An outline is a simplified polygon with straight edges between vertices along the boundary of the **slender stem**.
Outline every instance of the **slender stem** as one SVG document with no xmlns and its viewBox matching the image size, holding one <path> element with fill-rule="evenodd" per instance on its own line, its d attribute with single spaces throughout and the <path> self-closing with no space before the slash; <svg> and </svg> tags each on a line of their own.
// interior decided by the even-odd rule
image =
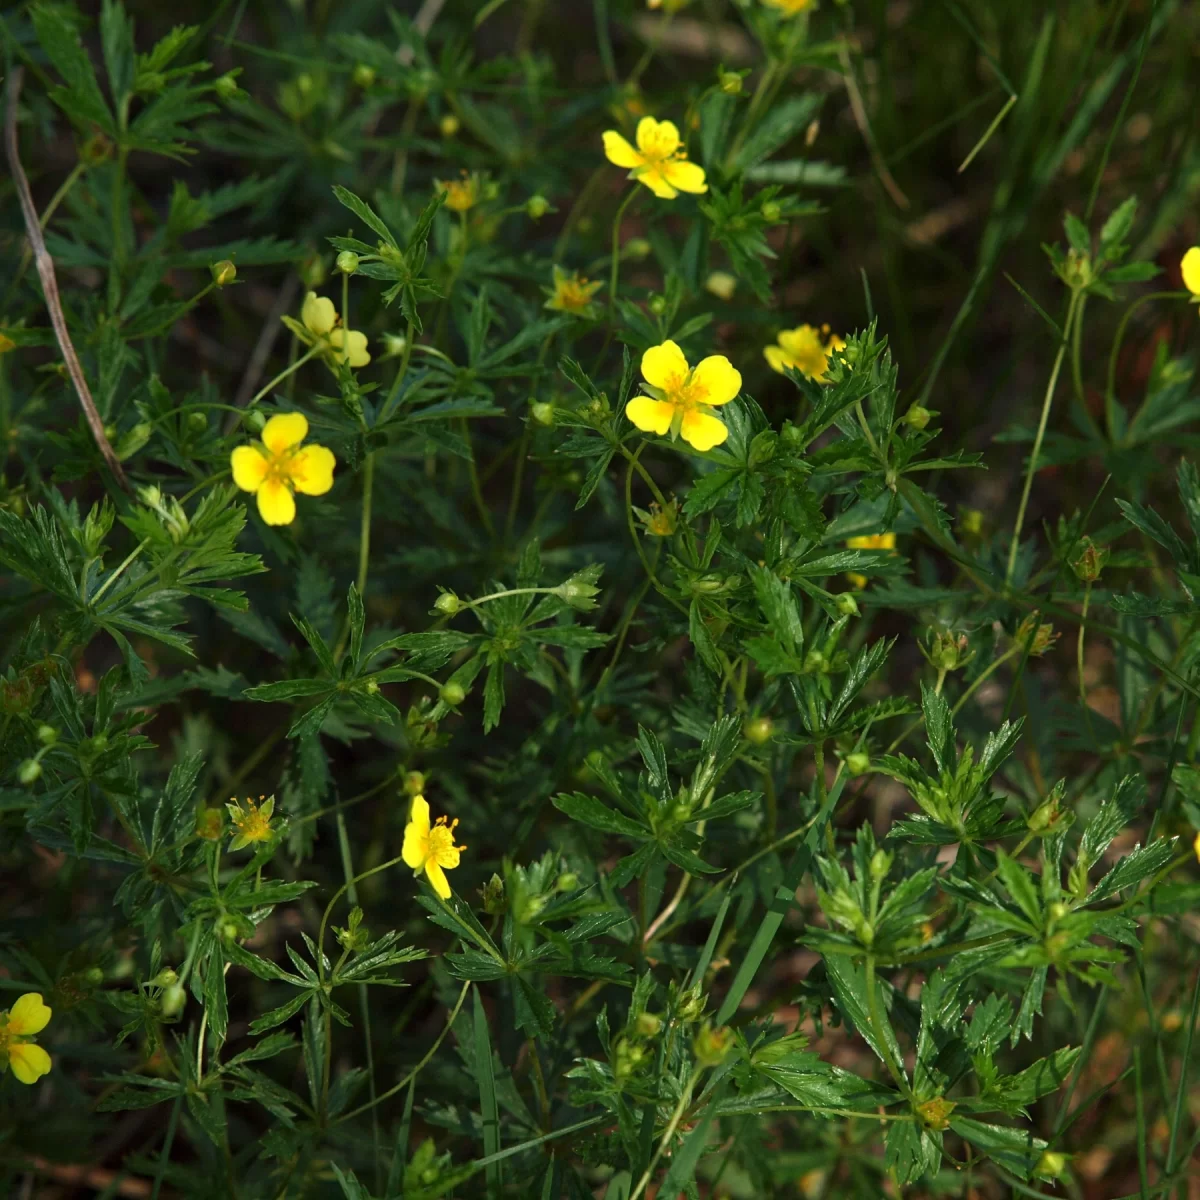
<svg viewBox="0 0 1200 1200">
<path fill-rule="evenodd" d="M 637 194 L 637 184 L 630 188 L 619 207 L 613 220 L 608 307 L 610 324 L 614 316 L 618 281 L 620 257 L 620 232 L 622 221 L 627 209 Z"/>
<path fill-rule="evenodd" d="M 909 1089 L 907 1080 L 893 1059 L 890 1046 L 884 1035 L 884 1024 L 880 1013 L 876 985 L 876 962 L 874 954 L 867 954 L 866 959 L 866 986 L 868 1009 L 868 1018 L 881 1056 L 891 1076 L 903 1094 L 908 1095 Z"/>
<path fill-rule="evenodd" d="M 470 981 L 466 981 L 463 985 L 456 1003 L 443 1029 L 426 1054 L 408 1074 L 396 1084 L 373 1100 L 338 1117 L 338 1122 L 348 1120 L 385 1101 L 408 1085 L 433 1057 L 452 1027 L 461 1009 L 470 986 Z"/>
<path fill-rule="evenodd" d="M 249 403 L 251 407 L 265 396 L 282 381 L 296 372 L 299 368 L 321 352 L 324 347 L 319 344 L 309 349 L 307 353 L 294 361 L 256 393 Z"/>
<path fill-rule="evenodd" d="M 1005 576 L 1005 584 L 1010 585 L 1015 569 L 1020 540 L 1033 480 L 1037 467 L 1059 374 L 1062 366 L 1080 297 L 1079 291 L 1072 291 L 1062 336 L 1045 394 L 1038 427 L 1026 474 L 1011 541 Z"/>
<path fill-rule="evenodd" d="M 1142 305 L 1155 300 L 1187 298 L 1188 293 L 1181 291 L 1159 291 L 1142 296 L 1128 306 L 1119 323 L 1109 355 L 1105 396 L 1106 426 L 1110 442 L 1116 442 L 1115 427 L 1115 408 L 1116 404 L 1115 385 L 1116 374 L 1120 352 L 1129 322 L 1133 315 Z"/>
<path fill-rule="evenodd" d="M 653 1156 L 634 1190 L 630 1195 L 629 1200 L 638 1200 L 648 1186 L 654 1171 L 690 1104 L 694 1087 L 700 1073 L 700 1068 L 694 1068 L 686 1084 Z"/>
<path fill-rule="evenodd" d="M 93 607 L 104 594 L 126 569 L 139 556 L 149 543 L 148 537 L 138 544 L 122 562 L 118 565 L 104 582 L 90 598 L 90 603 Z"/>
<path fill-rule="evenodd" d="M 1081 295 L 1071 333 L 1071 360 L 1073 389 L 1076 399 L 1082 404 L 1085 399 L 1084 386 L 1082 372 L 1082 338 L 1083 320 L 1087 299 L 1086 295 Z"/>
<path fill-rule="evenodd" d="M 1085 582 L 1085 591 L 1077 640 L 1076 653 L 1079 697 L 1090 739 L 1095 748 L 1096 738 L 1093 726 L 1084 673 L 1084 652 L 1087 616 L 1092 586 L 1091 580 Z"/>
<path fill-rule="evenodd" d="M 363 489 L 357 586 L 360 596 L 365 595 L 366 583 L 368 579 L 371 530 L 373 487 L 375 471 L 375 454 L 372 452 L 367 455 L 364 467 Z"/>
</svg>

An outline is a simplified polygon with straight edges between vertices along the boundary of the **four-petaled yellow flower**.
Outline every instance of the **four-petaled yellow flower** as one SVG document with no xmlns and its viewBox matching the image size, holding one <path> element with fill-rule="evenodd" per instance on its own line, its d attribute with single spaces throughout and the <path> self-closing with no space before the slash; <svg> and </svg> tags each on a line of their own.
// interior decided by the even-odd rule
<svg viewBox="0 0 1200 1200">
<path fill-rule="evenodd" d="M 1181 261 L 1181 268 L 1184 285 L 1191 294 L 1193 303 L 1200 303 L 1200 246 L 1192 246 L 1184 255 Z"/>
<path fill-rule="evenodd" d="M 845 546 L 849 549 L 882 550 L 894 550 L 896 543 L 896 536 L 894 532 L 885 532 L 868 535 L 862 535 L 848 538 Z M 847 577 L 855 588 L 861 589 L 865 587 L 868 581 L 867 577 L 857 572 L 848 572 Z"/>
<path fill-rule="evenodd" d="M 686 160 L 686 152 L 682 147 L 678 130 L 674 123 L 646 116 L 639 121 L 636 132 L 636 149 L 619 133 L 612 130 L 604 132 L 603 141 L 606 158 L 615 165 L 630 169 L 630 177 L 646 185 L 658 198 L 673 199 L 681 192 L 699 194 L 708 191 L 703 168 Z"/>
<path fill-rule="evenodd" d="M 274 835 L 271 820 L 275 803 L 274 796 L 264 798 L 260 795 L 261 806 L 248 798 L 243 805 L 235 800 L 226 805 L 234 827 L 237 832 L 230 845 L 231 851 L 237 851 L 253 843 L 269 841 Z"/>
<path fill-rule="evenodd" d="M 812 10 L 816 7 L 818 0 L 762 0 L 765 5 L 778 11 L 785 17 L 796 16 L 804 12 Z"/>
<path fill-rule="evenodd" d="M 590 281 L 576 272 L 568 274 L 555 265 L 553 269 L 553 289 L 543 289 L 549 297 L 544 308 L 582 317 L 592 318 L 597 315 L 592 299 L 595 294 L 603 285 L 600 281 Z"/>
<path fill-rule="evenodd" d="M 231 453 L 231 466 L 234 483 L 243 490 L 256 494 L 259 513 L 267 525 L 287 525 L 295 519 L 296 509 L 293 492 L 316 496 L 326 494 L 332 487 L 335 458 L 331 450 L 317 444 L 301 445 L 308 432 L 308 422 L 302 413 L 292 412 L 275 415 L 266 422 L 259 442 L 237 447 Z"/>
<path fill-rule="evenodd" d="M 819 331 L 813 326 L 804 323 L 795 329 L 780 331 L 776 345 L 764 347 L 764 355 L 772 369 L 782 374 L 789 366 L 816 382 L 823 382 L 828 369 L 830 351 L 843 349 L 846 344 L 843 338 L 831 333 L 829 325 L 823 325 Z"/>
<path fill-rule="evenodd" d="M 431 825 L 429 804 L 421 794 L 413 797 L 409 821 L 405 829 L 402 851 L 403 861 L 418 875 L 423 871 L 434 890 L 444 900 L 451 896 L 451 888 L 444 872 L 459 865 L 461 852 L 468 847 L 454 845 L 454 830 L 459 823 L 457 819 L 450 821 L 444 815 Z"/>
<path fill-rule="evenodd" d="M 340 324 L 340 317 L 332 301 L 309 291 L 302 306 L 300 323 L 285 315 L 284 322 L 304 344 L 316 350 L 327 360 L 344 361 L 356 369 L 366 366 L 371 361 L 366 335 L 360 331 L 343 329 Z"/>
<path fill-rule="evenodd" d="M 674 341 L 669 340 L 644 352 L 641 365 L 647 395 L 632 398 L 626 405 L 626 416 L 639 430 L 663 435 L 670 431 L 672 439 L 680 435 L 696 450 L 704 452 L 724 442 L 729 435 L 724 423 L 706 411 L 709 407 L 724 405 L 736 397 L 741 387 L 742 377 L 726 357 L 719 355 L 708 356 L 691 369 L 681 349 Z"/>
<path fill-rule="evenodd" d="M 50 1055 L 41 1047 L 28 1040 L 42 1031 L 51 1020 L 52 1010 L 43 1003 L 42 994 L 28 993 L 21 996 L 9 1012 L 0 1011 L 0 1075 L 7 1068 L 11 1069 L 17 1080 L 25 1084 L 32 1084 L 51 1070 Z"/>
</svg>

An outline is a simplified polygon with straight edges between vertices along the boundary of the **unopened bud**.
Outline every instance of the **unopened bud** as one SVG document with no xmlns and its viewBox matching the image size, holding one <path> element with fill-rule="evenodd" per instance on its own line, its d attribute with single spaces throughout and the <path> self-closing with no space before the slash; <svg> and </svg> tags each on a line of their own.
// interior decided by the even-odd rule
<svg viewBox="0 0 1200 1200">
<path fill-rule="evenodd" d="M 554 426 L 555 420 L 555 408 L 553 404 L 548 402 L 537 402 L 531 405 L 530 412 L 532 419 L 539 424 L 546 427 Z"/>
<path fill-rule="evenodd" d="M 721 91 L 727 95 L 739 95 L 743 89 L 743 80 L 740 73 L 729 71 L 721 71 L 718 76 L 718 84 Z"/>
<path fill-rule="evenodd" d="M 777 202 L 769 201 L 762 205 L 761 209 L 761 213 L 764 220 L 770 223 L 776 223 L 780 221 L 782 217 L 782 208 Z"/>
<path fill-rule="evenodd" d="M 706 1023 L 697 1034 L 693 1041 L 693 1052 L 698 1064 L 707 1067 L 714 1067 L 723 1062 L 733 1045 L 734 1039 L 733 1031 L 727 1026 L 714 1027 Z"/>
<path fill-rule="evenodd" d="M 213 264 L 210 269 L 213 281 L 219 287 L 224 287 L 230 284 L 236 279 L 237 273 L 236 265 L 230 260 L 222 260 Z"/>
<path fill-rule="evenodd" d="M 660 294 L 655 294 L 650 299 L 648 305 L 650 312 L 657 316 L 661 316 L 666 312 L 667 306 L 666 298 Z"/>
<path fill-rule="evenodd" d="M 29 785 L 37 781 L 43 772 L 40 762 L 36 759 L 26 759 L 21 764 L 18 771 L 18 777 L 21 784 Z"/>
<path fill-rule="evenodd" d="M 462 685 L 453 681 L 449 681 L 441 687 L 439 695 L 442 702 L 451 707 L 455 707 L 463 702 L 466 696 L 466 692 Z"/>
<path fill-rule="evenodd" d="M 905 423 L 915 430 L 924 430 L 928 424 L 933 414 L 920 404 L 913 403 L 907 411 L 903 419 Z"/>
<path fill-rule="evenodd" d="M 187 414 L 186 421 L 186 426 L 189 432 L 197 434 L 203 433 L 207 430 L 209 422 L 207 415 L 203 411 L 197 410 L 193 410 Z"/>
<path fill-rule="evenodd" d="M 493 873 L 491 877 L 482 890 L 483 907 L 485 912 L 492 916 L 503 912 L 505 907 L 505 889 L 503 880 L 497 873 Z"/>
<path fill-rule="evenodd" d="M 236 80 L 241 69 L 235 69 L 220 76 L 214 81 L 213 86 L 216 95 L 221 99 L 228 102 L 237 97 L 241 91 Z"/>
<path fill-rule="evenodd" d="M 376 73 L 373 67 L 366 64 L 360 63 L 355 66 L 352 77 L 354 85 L 363 90 L 369 89 L 374 84 L 376 77 Z"/>
<path fill-rule="evenodd" d="M 712 271 L 705 280 L 705 287 L 710 293 L 727 302 L 731 300 L 736 292 L 737 284 L 736 276 L 724 271 Z"/>
<path fill-rule="evenodd" d="M 433 606 L 437 611 L 445 615 L 455 615 L 465 606 L 455 593 L 447 591 L 439 594 Z"/>
<path fill-rule="evenodd" d="M 1098 580 L 1109 556 L 1108 548 L 1096 547 L 1089 538 L 1085 538 L 1083 547 L 1071 564 L 1073 571 L 1080 580 L 1086 583 L 1092 583 Z"/>
<path fill-rule="evenodd" d="M 579 886 L 579 877 L 574 871 L 564 871 L 555 879 L 555 889 L 557 892 L 564 893 L 576 890 Z"/>
<path fill-rule="evenodd" d="M 548 200 L 540 194 L 536 194 L 528 199 L 525 204 L 525 212 L 532 220 L 539 220 L 549 212 L 551 207 Z"/>
<path fill-rule="evenodd" d="M 880 882 L 888 875 L 894 856 L 879 848 L 873 855 L 869 864 L 870 875 L 874 881 Z"/>
<path fill-rule="evenodd" d="M 243 423 L 247 430 L 252 433 L 260 433 L 265 426 L 267 418 L 262 411 L 256 408 L 252 408 L 243 416 Z"/>
<path fill-rule="evenodd" d="M 857 751 L 846 756 L 845 760 L 848 772 L 853 777 L 859 777 L 871 771 L 871 756 L 865 752 Z"/>
<path fill-rule="evenodd" d="M 1056 1179 L 1062 1175 L 1067 1166 L 1068 1156 L 1062 1152 L 1045 1150 L 1041 1155 L 1034 1168 L 1033 1176 L 1044 1179 Z"/>
<path fill-rule="evenodd" d="M 160 1013 L 164 1018 L 173 1019 L 179 1016 L 186 1003 L 186 992 L 183 986 L 177 982 L 166 988 L 159 1002 Z"/>
<path fill-rule="evenodd" d="M 151 985 L 164 988 L 172 986 L 178 982 L 178 973 L 172 968 L 169 967 L 161 969 L 158 974 L 150 980 Z"/>
<path fill-rule="evenodd" d="M 410 796 L 423 795 L 427 781 L 424 772 L 413 770 L 406 773 L 402 785 L 405 793 Z"/>
<path fill-rule="evenodd" d="M 458 132 L 461 127 L 461 123 L 458 117 L 453 114 L 446 114 L 441 119 L 439 123 L 439 128 L 444 138 L 453 138 Z"/>
<path fill-rule="evenodd" d="M 346 275 L 351 275 L 357 272 L 359 265 L 359 256 L 352 251 L 344 250 L 337 255 L 336 262 L 336 266 L 339 271 Z"/>
<path fill-rule="evenodd" d="M 746 722 L 743 727 L 743 735 L 752 744 L 761 746 L 767 743 L 773 735 L 774 727 L 772 720 L 765 716 L 760 716 Z"/>
<path fill-rule="evenodd" d="M 38 741 L 44 745 L 53 745 L 58 739 L 58 732 L 56 728 L 48 724 L 43 723 L 38 726 L 36 733 Z"/>
<path fill-rule="evenodd" d="M 842 592 L 834 596 L 834 605 L 842 615 L 849 616 L 858 616 L 860 612 L 857 601 L 853 594 L 848 592 Z"/>
<path fill-rule="evenodd" d="M 647 1037 L 654 1037 L 661 1031 L 663 1023 L 661 1018 L 654 1014 L 644 1011 L 639 1013 L 635 1021 L 635 1029 L 640 1036 Z"/>
<path fill-rule="evenodd" d="M 641 259 L 647 257 L 651 252 L 652 248 L 650 242 L 644 238 L 636 237 L 629 240 L 624 247 L 624 256 L 633 259 Z"/>
</svg>

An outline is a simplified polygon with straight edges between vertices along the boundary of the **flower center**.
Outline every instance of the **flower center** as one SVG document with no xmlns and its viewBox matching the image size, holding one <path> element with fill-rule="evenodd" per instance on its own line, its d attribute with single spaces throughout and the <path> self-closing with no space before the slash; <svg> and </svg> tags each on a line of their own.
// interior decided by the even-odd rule
<svg viewBox="0 0 1200 1200">
<path fill-rule="evenodd" d="M 694 381 L 691 371 L 683 376 L 676 375 L 668 378 L 664 391 L 669 401 L 685 412 L 693 411 L 697 406 L 707 404 L 710 389 Z"/>
<path fill-rule="evenodd" d="M 430 855 L 435 857 L 453 848 L 453 833 L 447 825 L 438 824 L 431 828 L 428 838 L 428 843 Z"/>
</svg>

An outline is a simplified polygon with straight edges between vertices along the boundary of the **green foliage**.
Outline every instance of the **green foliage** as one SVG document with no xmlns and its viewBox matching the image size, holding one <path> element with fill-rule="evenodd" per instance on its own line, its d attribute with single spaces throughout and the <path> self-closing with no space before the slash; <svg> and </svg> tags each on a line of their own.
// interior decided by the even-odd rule
<svg viewBox="0 0 1200 1200">
<path fill-rule="evenodd" d="M 22 239 L 15 188 L 7 188 L 0 365 L 0 1189 L 20 1196 L 80 1180 L 165 1200 L 527 1198 L 1181 1195 L 1195 1170 L 1200 781 L 1200 478 L 1194 317 L 1175 281 L 1195 229 L 1194 56 L 1199 17 L 1188 5 L 866 5 L 599 0 L 576 11 L 541 3 L 246 3 L 172 9 L 35 1 L 0 20 L 16 137 L 58 283 Z M 6 1011 L 31 991 L 50 1004 L 48 1078 L 19 1083 Z M 634 172 L 604 159 L 607 129 L 638 146 Z M 666 372 L 670 341 L 692 367 Z"/>
</svg>

